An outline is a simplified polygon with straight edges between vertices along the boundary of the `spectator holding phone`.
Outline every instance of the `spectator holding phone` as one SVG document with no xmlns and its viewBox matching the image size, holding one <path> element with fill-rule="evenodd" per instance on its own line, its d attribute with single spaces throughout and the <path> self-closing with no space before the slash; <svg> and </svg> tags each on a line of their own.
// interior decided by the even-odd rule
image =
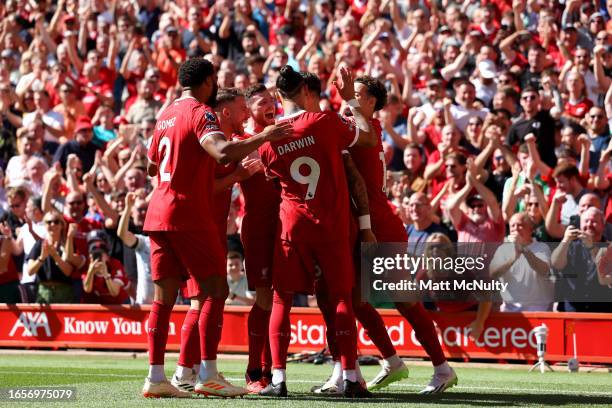
<svg viewBox="0 0 612 408">
<path fill-rule="evenodd" d="M 551 264 L 558 272 L 557 293 L 565 300 L 559 303 L 559 310 L 569 312 L 612 312 L 612 301 L 605 302 L 601 300 L 612 300 L 612 290 L 607 286 L 600 285 L 600 275 L 597 270 L 597 257 L 598 249 L 596 244 L 603 241 L 604 221 L 603 211 L 591 206 L 580 215 L 580 228 L 570 225 L 566 228 L 562 241 L 552 253 Z"/>
<path fill-rule="evenodd" d="M 83 289 L 85 293 L 84 299 L 86 303 L 113 304 L 124 304 L 128 302 L 129 298 L 128 292 L 130 283 L 123 270 L 123 265 L 117 260 L 110 257 L 108 252 L 108 245 L 102 235 L 96 231 L 92 231 L 88 236 L 88 242 L 89 264 L 86 274 L 83 275 Z"/>
</svg>

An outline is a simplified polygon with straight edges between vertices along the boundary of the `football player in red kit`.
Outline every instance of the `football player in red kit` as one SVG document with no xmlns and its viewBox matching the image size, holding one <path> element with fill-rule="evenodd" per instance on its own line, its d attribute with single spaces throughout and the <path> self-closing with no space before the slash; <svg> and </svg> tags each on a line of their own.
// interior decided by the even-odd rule
<svg viewBox="0 0 612 408">
<path fill-rule="evenodd" d="M 197 296 L 200 290 L 195 279 L 189 279 L 183 289 L 183 296 L 190 299 L 190 306 L 181 329 L 181 347 L 176 370 L 171 382 L 175 387 L 185 391 L 193 391 L 197 380 L 197 374 L 200 369 L 200 359 L 198 319 L 202 305 Z M 255 172 L 263 168 L 260 161 L 246 158 L 240 163 L 232 162 L 224 165 L 217 163 L 215 167 L 215 177 L 213 189 L 213 213 L 214 221 L 217 226 L 224 259 L 227 252 L 227 220 L 231 202 L 231 195 L 233 184 L 249 177 Z M 236 88 L 219 89 L 216 99 L 215 112 L 219 120 L 219 127 L 229 141 L 236 137 L 244 132 L 243 123 L 248 119 L 248 112 L 243 94 Z"/>
<path fill-rule="evenodd" d="M 280 236 L 275 247 L 273 269 L 273 303 L 269 332 L 273 366 L 272 381 L 259 395 L 280 397 L 287 395 L 285 366 L 290 337 L 289 315 L 294 293 L 313 293 L 315 265 L 320 267 L 329 292 L 329 303 L 335 312 L 336 337 L 340 351 L 344 382 L 344 395 L 348 397 L 366 397 L 371 395 L 357 380 L 355 369 L 356 351 L 356 335 L 351 296 L 354 280 L 354 275 L 349 237 L 350 214 L 347 183 L 341 151 L 353 145 L 375 146 L 376 137 L 363 117 L 355 100 L 352 74 L 346 69 L 340 69 L 339 93 L 352 106 L 358 127 L 352 126 L 333 112 L 308 113 L 303 110 L 307 90 L 303 76 L 288 66 L 283 66 L 276 84 L 285 114 L 279 123 L 293 123 L 293 135 L 288 139 L 262 146 L 260 154 L 268 176 L 278 178 L 281 188 L 280 221 Z"/>
<path fill-rule="evenodd" d="M 153 192 L 143 229 L 149 233 L 151 244 L 151 267 L 155 290 L 154 302 L 148 320 L 149 372 L 142 391 L 145 397 L 189 397 L 189 393 L 177 389 L 166 379 L 164 371 L 164 357 L 171 312 L 182 280 L 188 277 L 194 278 L 201 292 L 197 295 L 203 307 L 199 317 L 200 346 L 202 363 L 195 392 L 225 396 L 243 395 L 247 390 L 231 385 L 218 373 L 216 365 L 217 349 L 221 334 L 224 303 L 228 293 L 223 252 L 216 225 L 210 216 L 212 203 L 215 164 L 240 160 L 267 141 L 281 140 L 291 133 L 291 126 L 287 124 L 270 127 L 255 137 L 242 141 L 227 141 L 220 127 L 216 115 L 209 106 L 216 98 L 217 79 L 212 64 L 200 57 L 185 62 L 179 69 L 179 82 L 183 89 L 182 96 L 164 110 L 158 119 L 148 154 L 148 175 L 157 178 L 157 186 Z"/>
<path fill-rule="evenodd" d="M 279 213 L 280 189 L 264 174 L 263 170 L 240 182 L 244 198 L 244 214 L 242 222 L 241 237 L 245 254 L 245 268 L 249 286 L 256 294 L 256 301 L 248 315 L 249 359 L 245 376 L 249 392 L 256 394 L 268 385 L 271 379 L 271 359 L 268 333 L 272 301 L 272 263 Z M 244 91 L 250 115 L 247 127 L 242 138 L 249 138 L 269 125 L 273 124 L 276 116 L 275 100 L 263 84 L 256 84 Z M 261 163 L 258 151 L 249 154 L 248 158 Z"/>
<path fill-rule="evenodd" d="M 382 83 L 370 77 L 360 77 L 355 80 L 355 97 L 361 105 L 364 116 L 369 119 L 378 139 L 376 147 L 365 147 L 355 146 L 350 148 L 349 152 L 366 185 L 368 198 L 372 230 L 378 242 L 407 242 L 406 231 L 401 220 L 393 212 L 389 205 L 386 193 L 386 165 L 382 146 L 381 129 L 379 121 L 373 118 L 374 113 L 384 107 L 387 93 Z M 420 303 L 397 303 L 396 307 L 412 326 L 418 339 L 432 360 L 435 372 L 430 383 L 420 392 L 425 393 L 434 393 L 441 392 L 457 383 L 457 376 L 447 363 L 430 316 Z M 381 370 L 375 378 L 367 384 L 369 390 L 377 390 L 385 387 L 408 376 L 408 370 L 397 354 L 386 331 L 382 318 L 370 304 L 358 301 L 358 294 L 353 298 L 355 315 L 383 356 L 383 362 Z M 319 393 L 334 393 L 342 390 L 342 382 L 338 379 L 337 368 L 324 385 L 313 390 Z M 321 93 L 313 85 L 313 96 Z M 311 81 L 315 86 L 317 81 Z"/>
</svg>

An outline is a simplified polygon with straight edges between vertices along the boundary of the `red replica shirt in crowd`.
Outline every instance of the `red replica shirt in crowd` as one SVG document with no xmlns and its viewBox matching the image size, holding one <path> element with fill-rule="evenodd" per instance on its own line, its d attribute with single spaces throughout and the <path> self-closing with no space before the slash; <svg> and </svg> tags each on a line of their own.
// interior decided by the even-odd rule
<svg viewBox="0 0 612 408">
<path fill-rule="evenodd" d="M 381 134 L 382 132 L 380 123 L 377 119 L 373 119 L 371 123 L 374 127 L 375 131 L 378 136 L 378 141 L 376 147 L 362 147 L 354 146 L 349 151 L 357 168 L 365 182 L 367 190 L 372 228 L 374 234 L 379 242 L 403 242 L 407 241 L 407 234 L 402 222 L 393 212 L 386 195 L 386 164 L 383 150 Z"/>
<path fill-rule="evenodd" d="M 574 103 L 567 101 L 564 106 L 564 113 L 565 113 L 573 117 L 578 119 L 582 119 L 593 105 L 593 102 L 587 98 L 583 98 L 580 102 Z"/>
<path fill-rule="evenodd" d="M 242 223 L 242 232 L 248 235 L 260 233 L 260 235 L 265 236 L 275 233 L 279 213 L 280 195 L 280 190 L 276 188 L 273 182 L 267 178 L 264 173 L 256 173 L 247 179 L 239 182 L 244 196 L 244 215 Z M 255 132 L 247 129 L 244 135 L 239 137 L 243 140 L 247 139 L 255 134 Z M 254 151 L 247 157 L 250 159 L 261 159 L 259 151 Z"/>
<path fill-rule="evenodd" d="M 123 270 L 123 265 L 116 259 L 110 258 L 107 264 L 107 268 L 112 280 L 121 285 L 120 290 L 117 296 L 112 296 L 109 291 L 104 277 L 98 275 L 94 275 L 92 293 L 84 293 L 84 299 L 85 303 L 116 304 L 124 304 L 127 300 L 129 296 L 127 291 L 130 285 L 130 282 Z M 82 280 L 85 281 L 86 277 L 86 273 L 82 275 Z"/>
<path fill-rule="evenodd" d="M 199 230 L 218 231 L 214 221 L 210 215 L 212 211 L 213 184 L 216 161 L 199 145 L 206 137 L 216 134 L 222 134 L 216 114 L 208 107 L 192 97 L 184 97 L 177 100 L 164 111 L 158 120 L 148 153 L 149 160 L 157 165 L 157 186 L 154 191 L 147 213 L 144 227 L 145 231 L 195 231 Z"/>
<path fill-rule="evenodd" d="M 300 112 L 279 119 L 283 122 L 288 121 L 292 123 L 294 128 L 292 137 L 265 145 L 260 148 L 261 159 L 269 176 L 278 178 L 282 187 L 280 211 L 281 229 L 281 239 L 298 243 L 311 243 L 332 242 L 349 238 L 349 208 L 348 191 L 341 151 L 357 142 L 358 134 L 353 125 L 333 112 Z"/>
</svg>

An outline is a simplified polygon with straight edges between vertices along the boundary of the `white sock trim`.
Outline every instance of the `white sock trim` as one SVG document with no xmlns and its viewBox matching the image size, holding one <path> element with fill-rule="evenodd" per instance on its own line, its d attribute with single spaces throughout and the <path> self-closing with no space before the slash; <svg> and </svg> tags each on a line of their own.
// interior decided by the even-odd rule
<svg viewBox="0 0 612 408">
<path fill-rule="evenodd" d="M 216 377 L 218 375 L 217 364 L 217 360 L 202 360 L 199 373 L 199 377 L 201 380 L 205 380 Z"/>
<path fill-rule="evenodd" d="M 383 366 L 385 366 L 393 369 L 396 368 L 403 366 L 404 364 L 400 357 L 396 354 L 394 355 L 389 357 L 385 359 L 383 359 Z"/>
<path fill-rule="evenodd" d="M 354 370 L 343 370 L 343 379 L 346 380 L 353 382 L 357 382 L 357 375 L 356 370 L 352 369 Z"/>
<path fill-rule="evenodd" d="M 193 374 L 192 368 L 188 367 L 184 367 L 180 365 L 177 365 L 175 372 L 176 377 L 179 379 L 183 380 L 188 378 L 192 376 L 192 372 Z"/>
<path fill-rule="evenodd" d="M 286 382 L 286 370 L 284 369 L 273 369 L 272 378 L 272 384 L 277 385 L 282 382 Z"/>
<path fill-rule="evenodd" d="M 445 360 L 445 362 L 437 366 L 434 366 L 434 372 L 437 374 L 449 374 L 451 371 L 451 369 L 447 362 Z"/>
<path fill-rule="evenodd" d="M 164 365 L 150 365 L 149 368 L 149 372 L 148 377 L 151 382 L 156 383 L 167 381 L 167 379 L 164 370 Z"/>
</svg>

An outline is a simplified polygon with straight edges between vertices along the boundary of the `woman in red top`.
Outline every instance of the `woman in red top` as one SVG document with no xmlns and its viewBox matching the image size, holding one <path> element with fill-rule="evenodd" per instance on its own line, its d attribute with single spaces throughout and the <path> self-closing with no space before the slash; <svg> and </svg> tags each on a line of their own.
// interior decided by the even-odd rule
<svg viewBox="0 0 612 408">
<path fill-rule="evenodd" d="M 568 99 L 564 106 L 564 116 L 565 116 L 576 121 L 583 119 L 586 114 L 593 105 L 593 102 L 587 98 L 587 90 L 583 76 L 578 71 L 572 70 L 568 75 L 566 79 L 566 85 L 569 95 Z"/>
</svg>

